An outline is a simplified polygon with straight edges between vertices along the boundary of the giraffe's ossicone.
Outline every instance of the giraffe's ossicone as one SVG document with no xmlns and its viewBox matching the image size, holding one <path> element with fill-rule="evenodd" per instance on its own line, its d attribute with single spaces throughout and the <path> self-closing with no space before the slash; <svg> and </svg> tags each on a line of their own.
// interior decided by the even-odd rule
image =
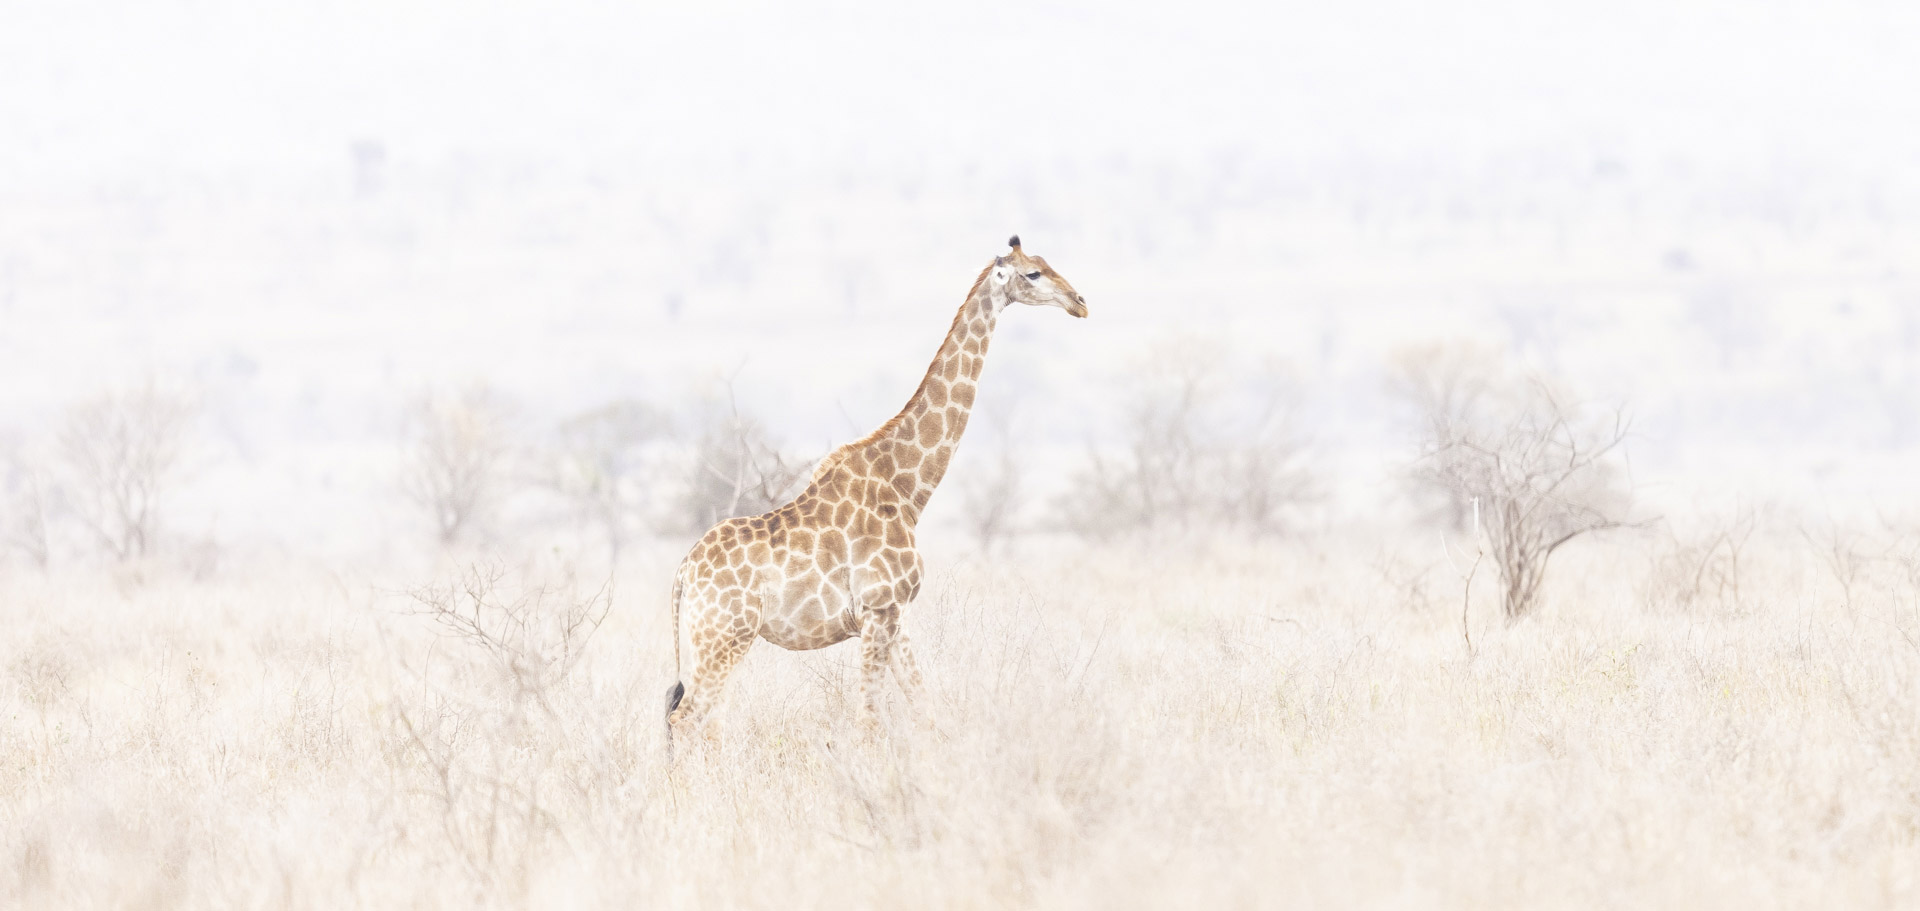
<svg viewBox="0 0 1920 911">
<path fill-rule="evenodd" d="M 919 592 L 923 572 L 913 529 L 944 474 L 967 423 L 992 332 L 1001 311 L 1011 303 L 1058 307 L 1079 318 L 1088 315 L 1083 297 L 1042 259 L 1024 253 L 1015 235 L 1009 253 L 995 258 L 977 278 L 919 387 L 903 409 L 873 433 L 834 451 L 818 466 L 808 487 L 789 503 L 760 516 L 726 519 L 707 531 L 677 569 L 672 590 L 677 681 L 668 694 L 668 732 L 692 730 L 720 703 L 728 677 L 757 637 L 791 650 L 820 649 L 858 635 L 862 640 L 865 709 L 869 716 L 876 710 L 883 674 L 891 666 L 910 696 L 921 682 L 900 614 Z"/>
</svg>

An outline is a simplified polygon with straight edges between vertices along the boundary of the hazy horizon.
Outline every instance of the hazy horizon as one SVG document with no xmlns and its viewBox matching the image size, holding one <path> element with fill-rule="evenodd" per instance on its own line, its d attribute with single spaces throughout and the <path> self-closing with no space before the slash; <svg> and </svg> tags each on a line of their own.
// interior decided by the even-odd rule
<svg viewBox="0 0 1920 911">
<path fill-rule="evenodd" d="M 1299 381 L 1303 422 L 1341 515 L 1369 515 L 1396 498 L 1407 433 L 1383 390 L 1385 364 L 1403 347 L 1468 340 L 1506 350 L 1595 402 L 1624 404 L 1635 417 L 1634 467 L 1654 503 L 1770 499 L 1813 512 L 1912 508 L 1915 484 L 1898 470 L 1920 441 L 1920 122 L 1905 86 L 1920 84 L 1920 12 L 1894 4 L 1472 5 L 1443 11 L 1412 3 L 1273 10 L 1250 18 L 1200 7 L 1034 5 L 902 16 L 883 8 L 474 8 L 456 5 L 36 7 L 11 11 L 0 49 L 0 429 L 22 446 L 44 440 L 72 401 L 149 377 L 189 390 L 207 408 L 181 525 L 225 539 L 354 540 L 388 500 L 406 400 L 485 381 L 516 402 L 531 437 L 572 414 L 629 396 L 676 407 L 732 375 L 736 394 L 798 456 L 817 454 L 878 424 L 906 399 L 974 273 L 1016 231 L 1082 288 L 1094 311 L 1085 324 L 1022 311 L 1005 320 L 986 373 L 983 409 L 1011 411 L 1044 476 L 1114 433 L 1113 383 L 1169 335 L 1222 341 L 1247 362 L 1279 357 Z"/>
</svg>

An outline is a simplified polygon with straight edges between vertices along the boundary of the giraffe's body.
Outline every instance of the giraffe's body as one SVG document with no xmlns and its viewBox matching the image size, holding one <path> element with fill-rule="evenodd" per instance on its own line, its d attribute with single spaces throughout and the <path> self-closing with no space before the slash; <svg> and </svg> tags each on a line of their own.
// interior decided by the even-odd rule
<svg viewBox="0 0 1920 911">
<path fill-rule="evenodd" d="M 861 636 L 867 711 L 874 711 L 885 670 L 891 665 L 910 694 L 921 679 L 899 615 L 920 591 L 922 566 L 913 535 L 918 519 L 943 476 L 968 421 L 987 347 L 1001 310 L 1013 302 L 1058 306 L 1077 316 L 1086 316 L 1084 300 L 1041 259 L 1024 255 L 1015 236 L 1010 254 L 996 258 L 976 281 L 919 388 L 901 412 L 869 436 L 837 449 L 818 466 L 808 487 L 791 502 L 761 516 L 726 519 L 715 526 L 696 543 L 677 571 L 673 591 L 677 666 L 685 645 L 694 662 L 669 694 L 669 730 L 695 727 L 719 702 L 729 675 L 757 637 L 791 650 L 820 648 Z"/>
</svg>

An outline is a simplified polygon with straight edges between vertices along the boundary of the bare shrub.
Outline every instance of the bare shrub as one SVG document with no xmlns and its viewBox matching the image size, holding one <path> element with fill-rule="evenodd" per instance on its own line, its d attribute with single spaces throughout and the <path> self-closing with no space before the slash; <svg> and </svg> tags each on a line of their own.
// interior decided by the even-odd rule
<svg viewBox="0 0 1920 911">
<path fill-rule="evenodd" d="M 1889 582 L 1887 587 L 1893 594 L 1893 625 L 1910 647 L 1920 650 L 1920 530 L 1911 522 L 1897 523 L 1882 517 L 1882 526 L 1893 542 L 1886 551 L 1884 561 L 1888 570 L 1885 575 Z"/>
<path fill-rule="evenodd" d="M 629 398 L 577 416 L 559 425 L 557 444 L 545 468 L 542 483 L 567 501 L 578 519 L 596 526 L 603 532 L 611 559 L 618 560 L 624 548 L 644 527 L 656 493 L 648 477 L 660 467 L 662 446 L 669 438 L 672 424 L 666 415 L 646 403 Z"/>
<path fill-rule="evenodd" d="M 1217 487 L 1208 498 L 1218 515 L 1227 522 L 1261 532 L 1275 533 L 1286 529 L 1290 512 L 1318 498 L 1319 486 L 1306 464 L 1307 450 L 1300 426 L 1298 389 L 1292 375 L 1276 362 L 1268 362 L 1251 373 L 1243 406 L 1250 406 L 1236 422 L 1238 429 L 1225 445 L 1216 443 Z"/>
<path fill-rule="evenodd" d="M 690 423 L 695 427 L 686 456 L 684 479 L 668 524 L 673 530 L 699 534 L 723 518 L 762 513 L 783 503 L 809 474 L 804 466 L 782 454 L 759 419 L 742 413 L 728 384 L 723 398 L 708 398 Z"/>
<path fill-rule="evenodd" d="M 1502 582 L 1502 603 L 1509 623 L 1535 609 L 1549 560 L 1557 549 L 1582 535 L 1625 524 L 1631 496 L 1620 453 L 1629 429 L 1622 409 L 1591 409 L 1571 405 L 1542 378 L 1516 375 L 1494 363 L 1427 350 L 1401 357 L 1395 386 L 1414 407 L 1418 422 L 1419 456 L 1412 473 L 1416 483 L 1453 504 L 1467 504 Z"/>
<path fill-rule="evenodd" d="M 1691 531 L 1683 531 L 1667 525 L 1665 546 L 1655 558 L 1648 579 L 1646 597 L 1648 602 L 1681 610 L 1708 610 L 1722 612 L 1737 610 L 1743 601 L 1743 558 L 1759 525 L 1759 514 L 1753 508 L 1744 506 L 1719 519 L 1707 521 Z"/>
<path fill-rule="evenodd" d="M 1856 594 L 1863 588 L 1875 563 L 1889 552 L 1883 547 L 1876 547 L 1864 529 L 1829 520 L 1825 529 L 1817 531 L 1802 526 L 1801 535 L 1822 565 L 1833 578 L 1841 591 L 1842 605 L 1850 612 L 1854 611 Z"/>
<path fill-rule="evenodd" d="M 991 419 L 984 443 L 987 464 L 976 466 L 961 482 L 961 498 L 962 520 L 982 551 L 990 553 L 997 542 L 1017 531 L 1020 509 L 1025 497 L 1024 474 L 1013 441 L 1009 418 L 1002 413 Z"/>
<path fill-rule="evenodd" d="M 1121 383 L 1123 444 L 1115 450 L 1094 449 L 1060 505 L 1068 527 L 1084 536 L 1102 538 L 1131 531 L 1228 526 L 1262 532 L 1284 530 L 1289 512 L 1315 498 L 1316 484 L 1305 463 L 1306 448 L 1297 430 L 1295 388 L 1283 371 L 1270 364 L 1248 375 L 1235 375 L 1221 346 L 1189 339 L 1158 348 Z"/>
<path fill-rule="evenodd" d="M 543 843 L 554 833 L 557 757 L 574 739 L 561 708 L 580 697 L 566 686 L 613 605 L 610 582 L 584 594 L 569 576 L 558 584 L 523 585 L 498 564 L 469 566 L 455 581 L 421 587 L 411 593 L 413 612 L 431 622 L 439 641 L 456 645 L 451 651 L 435 645 L 421 664 L 403 663 L 416 679 L 386 708 L 391 724 L 389 749 L 407 761 L 398 764 L 407 778 L 400 786 L 406 793 L 427 796 L 437 812 L 443 836 L 471 880 L 522 905 Z"/>
<path fill-rule="evenodd" d="M 475 385 L 452 397 L 428 394 L 417 399 L 409 411 L 406 462 L 402 479 L 403 492 L 425 513 L 443 547 L 480 535 L 505 499 L 510 480 L 511 450 L 507 441 L 511 410 L 498 395 L 484 385 Z"/>
<path fill-rule="evenodd" d="M 1381 547 L 1375 553 L 1369 563 L 1377 577 L 1381 587 L 1391 595 L 1390 600 L 1415 613 L 1424 613 L 1432 607 L 1433 601 L 1429 579 L 1435 567 L 1431 565 L 1421 565 L 1402 553 Z"/>
<path fill-rule="evenodd" d="M 1388 375 L 1388 392 L 1412 409 L 1420 440 L 1449 440 L 1460 435 L 1488 409 L 1486 401 L 1496 385 L 1503 355 L 1489 347 L 1465 342 L 1409 349 L 1398 353 Z M 1419 493 L 1438 501 L 1437 518 L 1450 530 L 1462 533 L 1473 530 L 1470 524 L 1473 508 L 1471 493 L 1449 485 L 1419 484 Z"/>
<path fill-rule="evenodd" d="M 0 462 L 0 548 L 19 552 L 43 572 L 50 563 L 52 538 L 49 526 L 53 505 L 53 485 L 46 473 L 17 452 L 9 452 Z"/>
<path fill-rule="evenodd" d="M 571 579 L 558 586 L 536 586 L 515 590 L 506 585 L 508 571 L 497 563 L 469 566 L 457 581 L 418 588 L 410 593 L 418 614 L 432 621 L 439 632 L 471 647 L 509 687 L 510 695 L 543 703 L 547 689 L 569 673 L 583 655 L 585 646 L 605 619 L 612 605 L 611 581 L 582 597 Z"/>
<path fill-rule="evenodd" d="M 150 555 L 157 546 L 165 498 L 179 478 L 182 446 L 197 410 L 184 396 L 162 390 L 150 381 L 139 386 L 89 399 L 70 408 L 56 441 L 69 507 L 103 553 L 119 562 L 130 562 Z M 43 498 L 36 528 L 44 547 L 45 512 Z"/>
</svg>

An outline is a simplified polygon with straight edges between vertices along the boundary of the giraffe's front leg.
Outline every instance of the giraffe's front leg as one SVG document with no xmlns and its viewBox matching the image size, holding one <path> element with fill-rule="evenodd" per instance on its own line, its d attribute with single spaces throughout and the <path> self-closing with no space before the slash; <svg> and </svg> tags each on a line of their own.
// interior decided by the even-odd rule
<svg viewBox="0 0 1920 911">
<path fill-rule="evenodd" d="M 923 688 L 923 679 L 914 656 L 903 614 L 906 607 L 916 599 L 919 593 L 922 576 L 921 559 L 917 550 L 908 549 L 903 555 L 894 589 L 896 601 L 896 613 L 903 615 L 896 619 L 896 629 L 891 658 L 891 666 L 910 707 L 917 708 L 916 702 Z"/>
<path fill-rule="evenodd" d="M 881 689 L 900 631 L 900 612 L 896 606 L 868 607 L 861 619 L 863 700 L 861 722 L 870 727 L 877 723 Z"/>
</svg>

